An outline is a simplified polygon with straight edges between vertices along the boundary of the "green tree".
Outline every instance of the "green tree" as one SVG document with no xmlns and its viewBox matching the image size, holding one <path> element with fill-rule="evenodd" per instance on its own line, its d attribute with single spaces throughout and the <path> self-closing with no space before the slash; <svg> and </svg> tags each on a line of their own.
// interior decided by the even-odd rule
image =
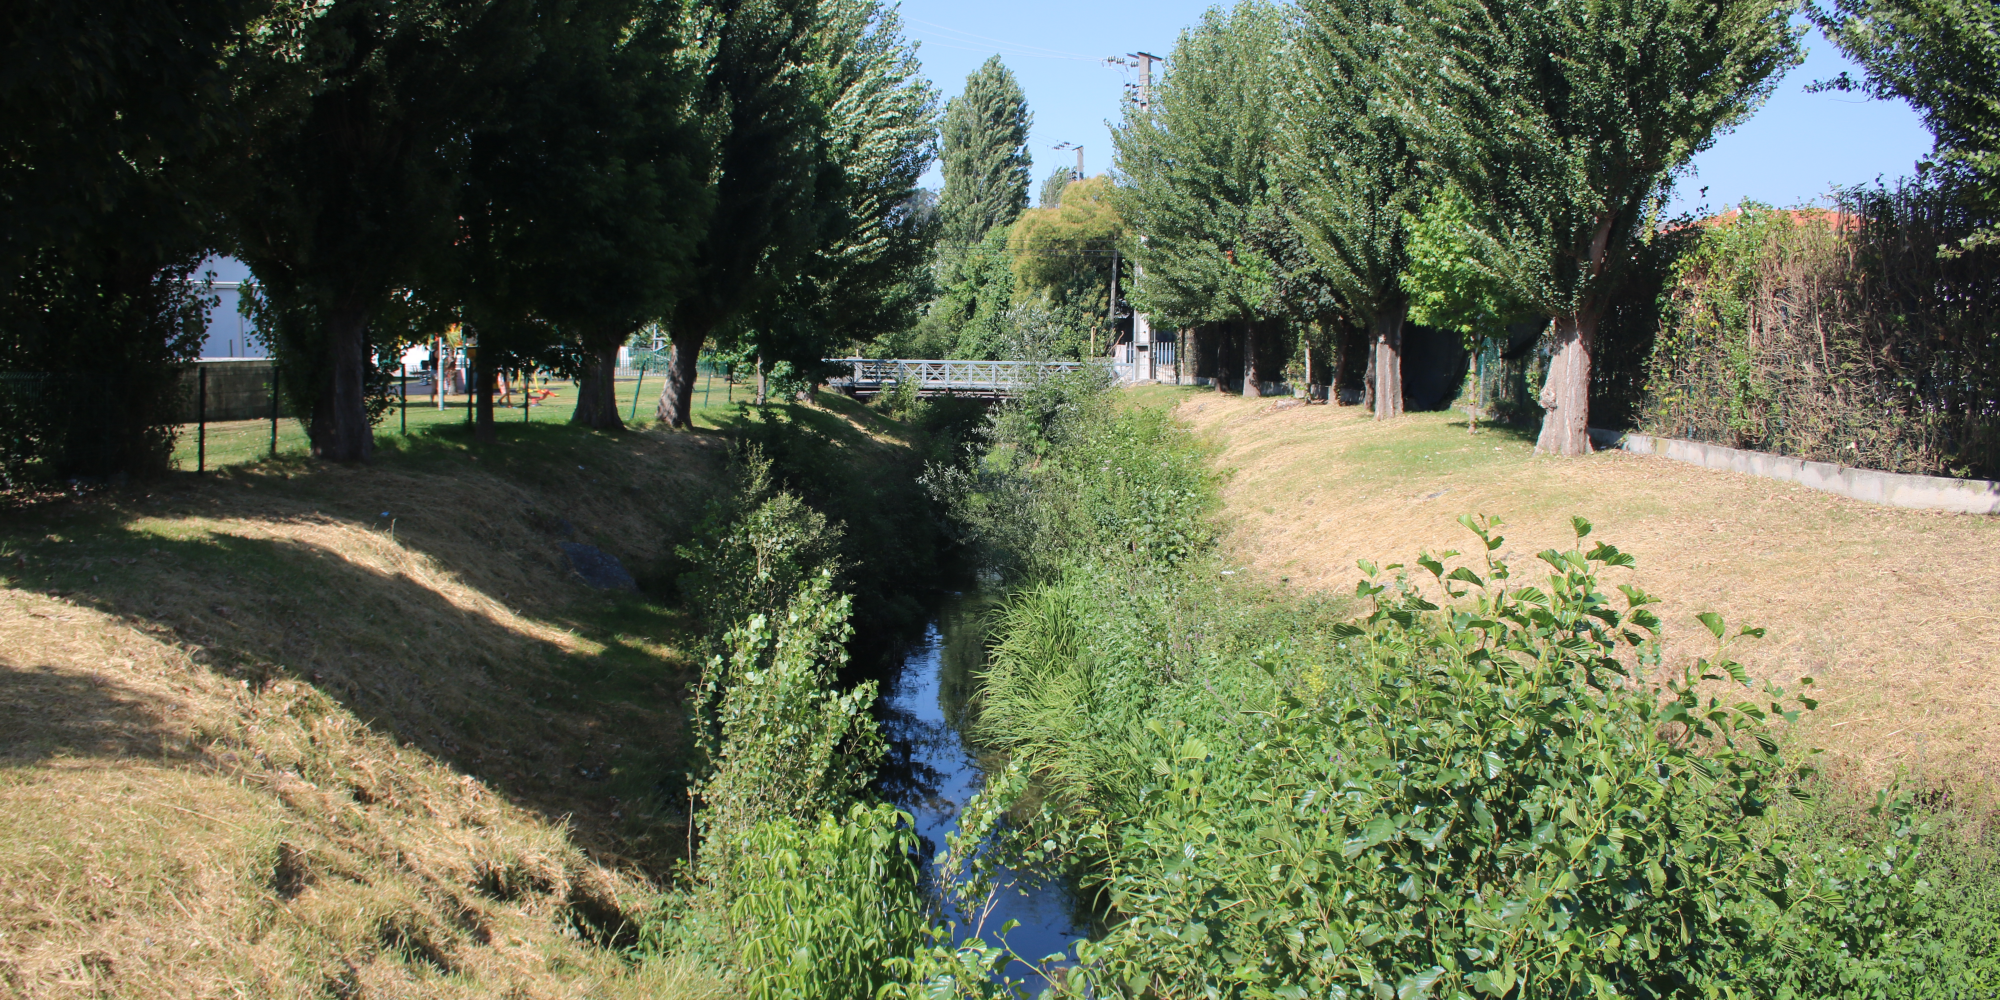
<svg viewBox="0 0 2000 1000">
<path fill-rule="evenodd" d="M 697 247 L 691 280 L 666 326 L 673 347 L 655 415 L 670 426 L 688 427 L 699 351 L 714 336 L 727 333 L 757 303 L 782 289 L 778 277 L 797 267 L 818 236 L 812 209 L 818 177 L 818 124 L 806 66 L 818 6 L 808 0 L 723 0 L 708 32 L 713 46 L 698 101 L 719 137 L 709 182 L 714 206 L 710 224 Z"/>
<path fill-rule="evenodd" d="M 0 368 L 10 372 L 0 384 L 0 485 L 15 485 L 33 467 L 56 477 L 150 473 L 166 468 L 180 402 L 180 363 L 195 357 L 204 336 L 210 298 L 187 280 L 218 239 L 216 216 L 227 202 L 243 111 L 232 101 L 229 85 L 244 28 L 269 15 L 259 0 L 116 0 L 87 4 L 42 0 L 20 0 L 0 13 L 0 222 Z"/>
<path fill-rule="evenodd" d="M 1819 85 L 1831 89 L 1863 92 L 1873 97 L 1903 99 L 1916 108 L 1935 137 L 1937 157 L 1990 212 L 2000 211 L 2000 6 L 1988 0 L 1834 0 L 1830 8 L 1811 4 L 1812 17 L 1843 52 L 1866 68 L 1866 80 L 1857 82 L 1847 74 Z M 2000 236 L 2000 230 L 1989 227 L 1973 239 L 1984 242 Z"/>
<path fill-rule="evenodd" d="M 1620 3 L 1548 3 L 1543 0 L 1431 0 L 1425 18 L 1407 21 L 1416 41 L 1396 69 L 1407 117 L 1421 134 L 1426 149 L 1467 193 L 1479 219 L 1467 235 L 1482 265 L 1537 311 L 1556 318 L 1556 352 L 1540 399 L 1546 414 L 1537 449 L 1561 455 L 1587 454 L 1591 360 L 1596 334 L 1648 207 L 1689 159 L 1758 106 L 1784 70 L 1798 62 L 1798 31 L 1788 23 L 1795 5 L 1783 0 L 1636 0 Z"/>
<path fill-rule="evenodd" d="M 891 353 L 902 356 L 990 359 L 1007 357 L 1011 339 L 1007 318 L 1015 299 L 1014 255 L 1008 250 L 1009 227 L 993 229 L 975 244 L 963 246 L 941 242 L 934 270 L 938 295 L 923 307 L 923 314 L 909 337 L 892 339 L 889 346 L 905 348 Z"/>
<path fill-rule="evenodd" d="M 372 427 L 365 399 L 371 379 L 370 321 L 400 288 L 421 284 L 426 273 L 440 266 L 457 236 L 459 171 L 467 138 L 492 124 L 506 82 L 531 68 L 537 49 L 529 0 L 335 0 L 309 9 L 291 30 L 258 33 L 250 69 L 239 78 L 240 93 L 270 97 L 274 110 L 260 119 L 245 153 L 247 193 L 235 212 L 234 250 L 256 276 L 275 328 L 293 396 L 310 415 L 307 430 L 317 456 L 342 461 L 366 460 L 372 452 Z"/>
<path fill-rule="evenodd" d="M 1401 281 L 1410 298 L 1410 319 L 1419 324 L 1460 334 L 1473 347 L 1486 340 L 1505 338 L 1507 326 L 1532 315 L 1507 284 L 1481 265 L 1467 234 L 1472 232 L 1476 218 L 1471 200 L 1456 185 L 1443 185 L 1432 192 L 1409 222 L 1409 263 Z"/>
<path fill-rule="evenodd" d="M 1401 338 L 1409 303 L 1400 279 L 1408 264 L 1408 218 L 1428 189 L 1392 69 L 1412 54 L 1408 42 L 1412 23 L 1421 19 L 1410 0 L 1306 0 L 1301 9 L 1297 46 L 1299 78 L 1283 107 L 1282 168 L 1297 197 L 1288 207 L 1315 258 L 1374 342 L 1374 413 L 1379 420 L 1402 414 Z"/>
<path fill-rule="evenodd" d="M 1082 178 L 1074 169 L 1066 166 L 1058 166 L 1044 182 L 1039 190 L 1038 207 L 1047 208 L 1060 206 L 1063 189 L 1071 182 Z"/>
<path fill-rule="evenodd" d="M 944 241 L 955 246 L 969 246 L 978 242 L 989 230 L 1011 224 L 1027 204 L 1032 161 L 1026 146 L 1032 118 L 1017 80 L 996 54 L 967 78 L 964 92 L 947 104 L 941 139 L 944 185 L 939 206 Z"/>
<path fill-rule="evenodd" d="M 1265 318 L 1271 302 L 1272 266 L 1255 236 L 1269 210 L 1277 129 L 1276 93 L 1287 80 L 1284 17 L 1279 7 L 1262 0 L 1247 0 L 1228 13 L 1212 8 L 1197 26 L 1183 31 L 1169 60 L 1170 72 L 1156 89 L 1152 109 L 1128 103 L 1124 125 L 1113 133 L 1119 168 L 1128 180 L 1123 203 L 1134 230 L 1145 238 L 1128 247 L 1143 278 L 1133 281 L 1133 305 L 1163 325 Z M 1252 396 L 1257 390 L 1246 356 L 1244 393 Z"/>
<path fill-rule="evenodd" d="M 807 56 L 811 98 L 819 110 L 818 169 L 812 213 L 815 230 L 810 251 L 748 323 L 743 338 L 768 364 L 784 360 L 800 371 L 814 368 L 828 352 L 914 322 L 923 269 L 934 245 L 932 216 L 919 206 L 917 182 L 929 165 L 937 133 L 937 97 L 902 29 L 896 12 L 875 0 L 823 0 Z"/>
<path fill-rule="evenodd" d="M 502 330 L 518 330 L 519 348 L 537 363 L 571 370 L 579 377 L 574 423 L 601 429 L 622 428 L 610 385 L 617 349 L 642 327 L 666 316 L 686 285 L 695 243 L 707 223 L 709 137 L 691 99 L 699 80 L 698 52 L 683 39 L 698 11 L 671 0 L 542 0 L 538 23 L 542 49 L 532 72 L 522 74 L 507 87 L 506 126 L 473 137 L 465 196 L 462 252 L 471 279 L 460 283 L 481 313 L 482 367 L 489 374 L 497 366 Z M 481 432 L 491 434 L 490 399 L 480 407 Z M 490 398 L 491 379 L 481 378 L 478 390 Z"/>
<path fill-rule="evenodd" d="M 1024 357 L 1037 346 L 1077 359 L 1109 340 L 1112 270 L 1117 265 L 1116 249 L 1125 229 L 1116 188 L 1108 175 L 1070 182 L 1061 192 L 1059 204 L 1028 210 L 1010 228 L 1008 239 L 1017 298 L 1034 297 L 1046 316 L 1017 313 L 1011 326 Z M 1051 322 L 1070 332 L 1056 339 L 1027 330 L 1021 320 L 1031 327 Z"/>
</svg>

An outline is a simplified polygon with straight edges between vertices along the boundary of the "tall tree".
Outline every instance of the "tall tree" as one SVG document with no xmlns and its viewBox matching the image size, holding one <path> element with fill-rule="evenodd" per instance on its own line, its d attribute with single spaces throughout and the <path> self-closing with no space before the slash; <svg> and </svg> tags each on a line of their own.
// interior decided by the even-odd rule
<svg viewBox="0 0 2000 1000">
<path fill-rule="evenodd" d="M 914 322 L 920 273 L 931 251 L 935 228 L 918 195 L 917 182 L 930 164 L 937 136 L 937 94 L 922 72 L 914 47 L 902 36 L 899 16 L 877 0 L 821 0 L 806 61 L 810 98 L 818 109 L 817 170 L 811 214 L 815 230 L 805 253 L 779 278 L 781 289 L 753 313 L 746 335 L 766 362 L 787 361 L 804 370 L 816 366 L 829 351 Z"/>
<path fill-rule="evenodd" d="M 1010 225 L 1027 205 L 1032 161 L 1026 145 L 1032 118 L 1017 80 L 996 54 L 967 78 L 964 92 L 948 102 L 941 138 L 944 185 L 939 206 L 944 241 L 962 248 L 976 243 L 994 228 Z"/>
<path fill-rule="evenodd" d="M 1865 80 L 1856 81 L 1846 74 L 1818 86 L 1904 100 L 1916 108 L 1935 137 L 1937 158 L 1990 213 L 2000 212 L 2000 5 L 1988 0 L 1834 0 L 1830 7 L 1812 4 L 1812 16 L 1841 50 L 1865 68 Z M 2000 237 L 2000 231 L 1990 226 L 1976 240 L 1982 243 Z"/>
<path fill-rule="evenodd" d="M 1126 229 L 1112 177 L 1100 176 L 1071 182 L 1062 191 L 1057 203 L 1026 211 L 1011 227 L 1008 240 L 1017 295 L 1038 299 L 1049 320 L 1067 333 L 1063 337 L 1038 337 L 1030 341 L 1050 353 L 1076 358 L 1086 357 L 1094 346 L 1108 344 L 1112 315 L 1112 269 L 1119 266 L 1117 248 Z"/>
<path fill-rule="evenodd" d="M 372 452 L 372 426 L 365 400 L 370 376 L 370 321 L 397 288 L 415 284 L 447 254 L 457 236 L 458 171 L 467 138 L 490 123 L 506 82 L 528 69 L 537 53 L 529 0 L 333 0 L 305 9 L 297 25 L 256 35 L 253 67 L 239 79 L 243 94 L 269 96 L 277 109 L 261 118 L 245 152 L 247 191 L 236 212 L 234 251 L 250 266 L 272 311 L 292 390 L 310 416 L 308 433 L 317 456 L 340 461 L 366 460 Z"/>
<path fill-rule="evenodd" d="M 1422 201 L 1428 185 L 1403 114 L 1391 67 L 1407 55 L 1411 23 L 1422 19 L 1412 0 L 1306 0 L 1300 7 L 1297 57 L 1300 78 L 1283 105 L 1282 169 L 1298 196 L 1287 206 L 1316 259 L 1373 341 L 1374 402 L 1377 419 L 1390 419 L 1403 413 L 1402 334 L 1409 303 L 1400 278 L 1408 263 L 1408 216 Z"/>
<path fill-rule="evenodd" d="M 686 36 L 700 11 L 676 0 L 538 0 L 541 51 L 531 72 L 521 74 L 507 89 L 504 125 L 473 136 L 462 215 L 462 287 L 469 314 L 478 312 L 484 357 L 494 360 L 509 328 L 525 334 L 517 348 L 577 375 L 579 395 L 571 422 L 600 429 L 622 428 L 610 385 L 617 351 L 640 327 L 666 317 L 687 283 L 694 246 L 706 226 L 709 137 L 692 101 L 701 66 Z"/>
<path fill-rule="evenodd" d="M 246 25 L 267 24 L 268 5 L 258 0 L 117 0 L 85 4 L 54 0 L 19 0 L 0 10 L 0 368 L 14 373 L 0 394 L 0 484 L 11 484 L 33 462 L 58 477 L 144 474 L 166 468 L 179 408 L 180 367 L 201 348 L 209 300 L 186 280 L 218 238 L 216 217 L 228 199 L 244 111 L 231 100 L 229 82 Z"/>
<path fill-rule="evenodd" d="M 1659 195 L 1690 158 L 1755 109 L 1799 54 L 1790 0 L 1629 0 L 1619 3 L 1550 3 L 1545 0 L 1431 0 L 1425 18 L 1406 22 L 1419 39 L 1392 68 L 1403 85 L 1406 116 L 1423 137 L 1426 149 L 1467 193 L 1478 221 L 1467 235 L 1484 269 L 1505 281 L 1523 301 L 1556 320 L 1556 349 L 1540 399 L 1546 412 L 1537 450 L 1564 455 L 1587 454 L 1589 386 L 1595 338 L 1650 197 Z"/>
<path fill-rule="evenodd" d="M 1214 8 L 1179 38 L 1149 109 L 1128 101 L 1123 126 L 1113 133 L 1119 168 L 1127 179 L 1123 202 L 1133 230 L 1145 238 L 1127 247 L 1144 279 L 1135 278 L 1131 295 L 1136 310 L 1150 314 L 1155 324 L 1179 326 L 1210 321 L 1254 322 L 1272 315 L 1272 265 L 1258 236 L 1270 210 L 1278 120 L 1274 102 L 1287 77 L 1284 14 L 1266 0 L 1246 0 L 1229 13 Z M 1256 337 L 1245 336 L 1244 394 L 1258 393 L 1250 358 Z"/>
<path fill-rule="evenodd" d="M 781 290 L 778 276 L 799 265 L 819 232 L 812 210 L 819 172 L 817 107 L 811 98 L 807 59 L 818 6 L 810 0 L 722 0 L 709 33 L 713 48 L 698 99 L 718 136 L 714 167 L 708 179 L 714 206 L 710 223 L 696 248 L 691 280 L 667 324 L 671 346 L 665 382 L 656 409 L 657 419 L 675 427 L 689 427 L 696 367 L 702 345 L 740 320 L 754 304 Z"/>
</svg>

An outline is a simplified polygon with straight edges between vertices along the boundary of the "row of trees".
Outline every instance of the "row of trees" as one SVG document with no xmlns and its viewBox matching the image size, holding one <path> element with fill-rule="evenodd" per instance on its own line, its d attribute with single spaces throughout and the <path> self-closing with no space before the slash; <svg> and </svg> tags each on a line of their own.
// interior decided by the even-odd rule
<svg viewBox="0 0 2000 1000">
<path fill-rule="evenodd" d="M 123 352 L 155 372 L 199 349 L 199 316 L 186 281 L 209 253 L 235 254 L 253 270 L 258 328 L 272 342 L 317 454 L 342 461 L 368 458 L 372 440 L 370 396 L 384 375 L 371 363 L 458 320 L 476 333 L 480 424 L 490 429 L 493 373 L 529 363 L 580 376 L 579 422 L 615 427 L 608 374 L 619 346 L 648 325 L 667 329 L 674 351 L 658 417 L 686 425 L 697 354 L 706 342 L 743 342 L 769 359 L 818 359 L 828 344 L 909 322 L 922 290 L 911 280 L 930 250 L 929 220 L 914 193 L 934 147 L 938 103 L 892 10 L 873 0 L 340 0 L 307 6 L 258 0 L 140 0 L 81 6 L 44 0 L 11 8 L 0 41 L 9 62 L 0 185 L 6 368 L 36 371 L 78 370 Z M 146 464 L 127 453 L 62 471 L 100 472 Z M 87 316 L 92 350 L 77 349 L 78 316 Z M 164 460 L 158 433 L 137 448 Z M 78 460 L 43 451 L 58 467 Z"/>
<path fill-rule="evenodd" d="M 1995 208 L 1997 30 L 1993 4 L 1955 0 L 1842 0 L 1828 8 L 1786 0 L 1648 1 L 1614 4 L 1505 0 L 1304 0 L 1294 6 L 1248 0 L 1183 32 L 1152 108 L 1130 105 L 1116 138 L 1136 261 L 1145 272 L 1134 302 L 1160 325 L 1279 318 L 1348 329 L 1367 344 L 1375 413 L 1386 419 L 1401 411 L 1400 349 L 1403 325 L 1412 320 L 1477 337 L 1503 336 L 1510 320 L 1553 320 L 1554 351 L 1540 399 L 1545 415 L 1538 448 L 1560 454 L 1586 453 L 1592 368 L 1600 325 L 1624 294 L 1652 295 L 1657 289 L 1624 287 L 1663 228 L 1660 212 L 1674 179 L 1697 153 L 1756 109 L 1785 71 L 1801 59 L 1802 12 L 1869 70 L 1868 80 L 1821 84 L 1909 100 L 1923 112 L 1940 143 L 1931 168 L 1954 175 L 1965 192 Z"/>
<path fill-rule="evenodd" d="M 1523 313 L 1556 319 L 1556 353 L 1542 401 L 1547 413 L 1539 447 L 1562 455 L 1587 452 L 1587 400 L 1594 339 L 1633 243 L 1642 239 L 1675 170 L 1759 104 L 1781 72 L 1800 58 L 1790 5 L 1772 0 L 1559 4 L 1521 0 L 1306 0 L 1293 9 L 1251 0 L 1229 13 L 1213 12 L 1181 38 L 1154 112 L 1130 106 L 1118 137 L 1121 167 L 1133 180 L 1129 216 L 1147 238 L 1132 249 L 1147 276 L 1137 292 L 1140 305 L 1167 323 L 1306 315 L 1367 331 L 1377 417 L 1401 413 L 1401 331 L 1413 314 L 1435 325 L 1489 330 Z M 1320 291 L 1301 300 L 1275 293 L 1280 283 Z"/>
<path fill-rule="evenodd" d="M 918 323 L 908 328 L 885 328 L 867 349 L 901 357 L 1007 358 L 1084 357 L 1107 345 L 1116 315 L 1111 288 L 1125 228 L 1121 210 L 1122 190 L 1111 175 L 1088 177 L 1063 166 L 1042 182 L 1038 207 L 1030 207 L 1032 158 L 1026 144 L 1033 117 L 1013 72 L 996 55 L 967 77 L 963 92 L 947 104 L 940 145 L 943 186 L 937 197 L 938 242 L 930 264 L 919 276 L 928 290 Z"/>
</svg>

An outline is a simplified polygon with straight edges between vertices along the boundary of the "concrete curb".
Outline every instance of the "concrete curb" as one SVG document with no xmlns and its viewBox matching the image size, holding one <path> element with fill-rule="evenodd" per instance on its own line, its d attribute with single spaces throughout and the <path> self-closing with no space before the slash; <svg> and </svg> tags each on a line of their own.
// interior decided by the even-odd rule
<svg viewBox="0 0 2000 1000">
<path fill-rule="evenodd" d="M 1651 454 L 1712 469 L 1797 483 L 1808 488 L 1868 502 L 1896 507 L 1980 514 L 2000 515 L 2000 482 L 1892 473 L 1847 467 L 1695 442 L 1592 428 L 1588 433 L 1599 448 L 1619 448 L 1637 454 Z"/>
</svg>

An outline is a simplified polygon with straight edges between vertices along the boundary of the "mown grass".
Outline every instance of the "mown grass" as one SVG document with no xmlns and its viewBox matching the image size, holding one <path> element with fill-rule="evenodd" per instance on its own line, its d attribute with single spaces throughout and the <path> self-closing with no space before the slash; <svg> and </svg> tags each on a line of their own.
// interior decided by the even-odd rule
<svg viewBox="0 0 2000 1000">
<path fill-rule="evenodd" d="M 719 970 L 687 956 L 627 957 L 637 915 L 655 908 L 688 844 L 684 689 L 703 626 L 673 608 L 674 549 L 728 478 L 732 431 L 593 433 L 553 421 L 500 425 L 498 443 L 475 446 L 459 424 L 416 425 L 411 435 L 379 433 L 377 459 L 366 467 L 325 466 L 295 454 L 151 483 L 18 497 L 0 524 L 0 939 L 0 992 L 33 996 L 727 996 Z M 647 590 L 633 595 L 589 590 L 570 573 L 559 544 L 591 542 L 618 557 Z M 844 472 L 867 472 L 904 447 L 872 414 L 830 415 L 855 444 Z"/>
<path fill-rule="evenodd" d="M 193 472 L 200 465 L 213 469 L 257 462 L 273 457 L 272 420 L 257 419 L 209 422 L 204 430 L 195 424 L 179 425 L 172 460 L 176 468 Z M 447 394 L 442 408 L 413 381 L 407 407 L 393 404 L 376 428 L 378 448 L 387 448 L 404 437 L 470 428 L 468 396 Z M 696 428 L 715 429 L 739 418 L 754 400 L 754 385 L 730 383 L 727 379 L 704 372 L 698 376 L 693 396 L 692 420 Z M 555 394 L 531 405 L 524 414 L 518 392 L 511 406 L 496 396 L 495 425 L 567 424 L 574 414 L 577 395 L 575 383 L 565 380 L 537 384 Z M 619 379 L 615 386 L 621 418 L 634 427 L 651 426 L 662 378 L 656 373 L 643 378 Z M 301 456 L 309 453 L 309 443 L 301 420 L 281 416 L 276 422 L 276 456 Z"/>
<path fill-rule="evenodd" d="M 1570 515 L 1582 515 L 1638 561 L 1628 580 L 1666 598 L 1667 639 L 1687 656 L 1702 650 L 1698 612 L 1714 610 L 1734 622 L 1767 627 L 1767 637 L 1740 654 L 1753 673 L 1794 687 L 1801 676 L 1815 677 L 1823 706 L 1798 725 L 1800 738 L 1826 749 L 1826 766 L 1878 783 L 1903 768 L 1944 782 L 2000 780 L 2000 678 L 1991 653 L 2000 636 L 1991 580 L 2000 579 L 2000 518 L 1905 510 L 1861 503 L 1791 485 L 1615 451 L 1570 461 L 1533 455 L 1528 431 L 1484 424 L 1471 434 L 1461 413 L 1419 413 L 1382 425 L 1353 408 L 1319 406 L 1276 409 L 1271 402 L 1162 388 L 1149 390 L 1203 436 L 1230 477 L 1223 489 L 1226 560 L 1275 585 L 1334 593 L 1349 593 L 1361 575 L 1356 560 L 1397 561 L 1424 550 L 1465 549 L 1465 535 L 1454 518 L 1469 511 L 1505 518 L 1506 554 L 1521 560 L 1568 540 Z"/>
</svg>

